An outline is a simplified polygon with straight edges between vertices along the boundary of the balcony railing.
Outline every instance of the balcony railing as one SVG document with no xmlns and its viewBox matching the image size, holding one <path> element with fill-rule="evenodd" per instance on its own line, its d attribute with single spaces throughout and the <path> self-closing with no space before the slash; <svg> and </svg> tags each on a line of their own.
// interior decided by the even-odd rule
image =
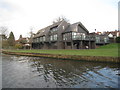
<svg viewBox="0 0 120 90">
<path fill-rule="evenodd" d="M 109 40 L 104 41 L 106 40 L 96 40 L 96 43 L 99 44 L 110 43 Z"/>
<path fill-rule="evenodd" d="M 69 40 L 70 42 L 71 38 L 73 40 L 82 40 L 91 41 L 95 41 L 96 40 L 94 35 L 81 35 L 77 36 L 79 35 L 75 35 L 73 36 L 71 37 L 73 38 L 69 37 L 63 37 L 63 41 L 68 41 Z M 34 43 L 47 42 L 51 42 L 59 40 L 56 38 L 58 37 L 52 38 L 54 37 L 46 37 L 43 39 L 42 37 L 41 39 L 39 38 L 34 39 L 33 43 L 34 41 Z"/>
<path fill-rule="evenodd" d="M 83 35 L 85 36 L 81 35 L 79 36 L 72 36 L 72 40 L 89 40 L 87 41 L 91 40 L 95 41 L 95 36 L 91 35 Z"/>
</svg>

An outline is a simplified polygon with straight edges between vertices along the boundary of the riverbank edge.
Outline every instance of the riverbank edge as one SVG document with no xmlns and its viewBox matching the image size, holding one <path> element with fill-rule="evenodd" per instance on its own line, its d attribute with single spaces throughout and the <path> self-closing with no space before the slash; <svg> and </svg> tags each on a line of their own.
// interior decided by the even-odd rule
<svg viewBox="0 0 120 90">
<path fill-rule="evenodd" d="M 2 53 L 12 55 L 24 56 L 37 57 L 53 58 L 59 59 L 63 59 L 76 60 L 87 61 L 102 62 L 109 62 L 120 63 L 120 57 L 114 57 L 100 56 L 87 56 L 73 55 L 69 55 L 55 54 L 51 54 L 37 53 L 29 53 L 17 52 L 3 51 L 2 52 Z"/>
</svg>

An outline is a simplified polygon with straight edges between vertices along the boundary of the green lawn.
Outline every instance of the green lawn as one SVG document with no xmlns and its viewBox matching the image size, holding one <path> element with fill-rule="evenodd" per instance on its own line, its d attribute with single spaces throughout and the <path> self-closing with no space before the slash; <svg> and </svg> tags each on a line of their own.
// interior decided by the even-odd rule
<svg viewBox="0 0 120 90">
<path fill-rule="evenodd" d="M 67 50 L 63 49 L 59 50 L 55 49 L 57 50 L 53 49 L 55 50 L 52 49 L 46 50 L 40 50 L 42 49 L 36 50 L 11 50 L 9 51 L 18 52 L 26 52 L 30 53 L 28 52 L 33 53 L 40 53 L 53 54 L 57 54 L 72 55 L 76 55 L 91 56 L 107 56 L 118 57 L 118 44 L 109 44 L 107 45 L 99 47 L 101 48 L 93 49 L 89 49 L 85 50 L 87 49 L 81 50 L 82 49 L 74 50 Z"/>
</svg>

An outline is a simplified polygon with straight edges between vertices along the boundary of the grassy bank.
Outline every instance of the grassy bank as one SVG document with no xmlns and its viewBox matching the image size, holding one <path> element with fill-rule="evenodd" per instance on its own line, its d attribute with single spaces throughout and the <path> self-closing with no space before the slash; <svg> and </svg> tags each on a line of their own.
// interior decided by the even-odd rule
<svg viewBox="0 0 120 90">
<path fill-rule="evenodd" d="M 42 49 L 36 50 L 7 50 L 11 52 L 16 52 L 31 53 L 37 53 L 50 54 L 54 54 L 69 55 L 73 55 L 88 56 L 101 56 L 114 57 L 118 57 L 118 44 L 107 44 L 109 45 L 102 46 L 96 49 L 89 49 L 85 50 L 87 49 L 81 50 L 65 50 L 67 49 L 63 50 L 62 49 L 60 50 L 56 50 L 58 49 L 54 50 L 53 49 L 47 50 L 40 50 Z"/>
</svg>

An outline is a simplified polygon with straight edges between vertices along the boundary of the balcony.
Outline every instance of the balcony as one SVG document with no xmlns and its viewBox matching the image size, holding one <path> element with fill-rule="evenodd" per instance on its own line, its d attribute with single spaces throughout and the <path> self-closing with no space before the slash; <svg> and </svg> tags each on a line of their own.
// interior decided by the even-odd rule
<svg viewBox="0 0 120 90">
<path fill-rule="evenodd" d="M 72 36 L 72 40 L 82 40 L 91 41 L 95 41 L 95 36 L 93 35 L 78 35 L 80 36 L 74 35 L 76 36 Z"/>
</svg>

